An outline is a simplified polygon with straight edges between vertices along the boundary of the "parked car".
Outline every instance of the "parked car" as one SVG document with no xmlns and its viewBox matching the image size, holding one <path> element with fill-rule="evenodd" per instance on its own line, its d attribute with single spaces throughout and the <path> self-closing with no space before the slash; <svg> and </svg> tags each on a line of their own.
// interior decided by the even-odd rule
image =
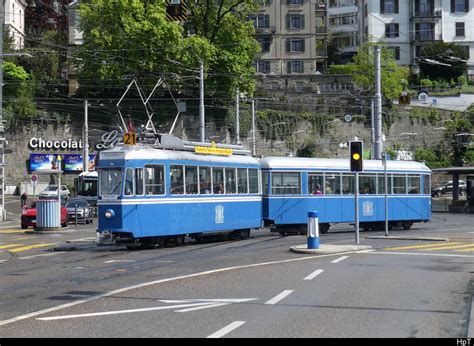
<svg viewBox="0 0 474 346">
<path fill-rule="evenodd" d="M 57 198 L 58 194 L 58 186 L 56 185 L 50 185 L 38 195 L 40 199 L 53 198 Z M 70 195 L 70 192 L 66 185 L 61 185 L 61 186 L 60 190 L 61 200 L 65 200 L 69 199 Z"/>
<path fill-rule="evenodd" d="M 22 210 L 21 221 L 21 228 L 26 230 L 29 226 L 30 227 L 36 228 L 37 218 L 37 214 L 36 205 L 37 201 L 33 200 L 31 203 L 28 207 Z M 61 206 L 61 218 L 60 223 L 62 227 L 66 227 L 67 225 L 67 210 L 65 206 Z"/>
<path fill-rule="evenodd" d="M 68 221 L 75 222 L 77 216 L 77 221 L 86 224 L 93 223 L 93 211 L 91 207 L 88 202 L 84 199 L 79 198 L 75 198 L 67 201 L 66 205 L 68 216 Z"/>
<path fill-rule="evenodd" d="M 450 181 L 446 183 L 431 190 L 431 194 L 434 198 L 435 195 L 437 197 L 442 196 L 447 193 L 452 193 L 453 191 L 453 183 L 454 182 Z M 460 195 L 461 195 L 466 192 L 467 188 L 467 183 L 463 180 L 459 180 L 459 191 Z"/>
</svg>

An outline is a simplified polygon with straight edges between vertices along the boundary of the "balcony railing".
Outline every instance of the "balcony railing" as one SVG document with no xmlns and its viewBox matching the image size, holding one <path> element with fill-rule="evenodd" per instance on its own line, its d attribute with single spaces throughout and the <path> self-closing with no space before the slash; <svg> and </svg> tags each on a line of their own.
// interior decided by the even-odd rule
<svg viewBox="0 0 474 346">
<path fill-rule="evenodd" d="M 442 12 L 441 10 L 421 9 L 415 9 L 415 10 L 412 16 L 414 17 L 412 18 L 425 18 L 440 19 L 442 16 Z"/>
</svg>

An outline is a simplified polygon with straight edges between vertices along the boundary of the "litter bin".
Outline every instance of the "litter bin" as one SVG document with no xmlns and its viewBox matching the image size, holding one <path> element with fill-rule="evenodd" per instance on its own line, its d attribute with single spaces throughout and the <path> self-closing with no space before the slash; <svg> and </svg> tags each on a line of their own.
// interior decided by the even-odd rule
<svg viewBox="0 0 474 346">
<path fill-rule="evenodd" d="M 60 208 L 58 200 L 38 200 L 36 203 L 37 215 L 36 230 L 55 230 L 60 228 Z"/>
</svg>

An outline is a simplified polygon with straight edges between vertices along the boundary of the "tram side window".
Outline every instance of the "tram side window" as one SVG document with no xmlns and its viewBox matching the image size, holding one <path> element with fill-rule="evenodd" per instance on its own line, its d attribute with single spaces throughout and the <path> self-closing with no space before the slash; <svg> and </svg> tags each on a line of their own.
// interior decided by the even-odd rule
<svg viewBox="0 0 474 346">
<path fill-rule="evenodd" d="M 248 169 L 249 181 L 249 193 L 258 193 L 258 170 L 256 169 Z"/>
<path fill-rule="evenodd" d="M 235 168 L 225 168 L 225 174 L 226 184 L 225 188 L 226 194 L 235 194 L 236 192 L 236 172 Z"/>
<path fill-rule="evenodd" d="M 342 177 L 342 193 L 345 194 L 354 194 L 355 188 L 354 181 L 354 177 L 353 175 L 343 174 Z"/>
<path fill-rule="evenodd" d="M 143 169 L 141 168 L 137 168 L 135 171 L 135 194 L 138 195 L 143 195 Z"/>
<path fill-rule="evenodd" d="M 134 194 L 133 181 L 134 169 L 132 168 L 127 168 L 126 171 L 125 175 L 124 194 L 125 195 L 129 196 Z"/>
<path fill-rule="evenodd" d="M 171 194 L 184 194 L 184 167 L 182 166 L 175 165 L 171 165 L 170 168 L 170 190 Z"/>
<path fill-rule="evenodd" d="M 373 175 L 360 175 L 359 178 L 359 192 L 362 194 L 375 194 L 376 192 L 376 176 L 375 174 Z"/>
<path fill-rule="evenodd" d="M 164 194 L 165 190 L 164 167 L 161 165 L 145 165 L 145 194 L 150 195 L 160 195 Z"/>
<path fill-rule="evenodd" d="M 423 194 L 430 194 L 430 189 L 431 185 L 430 180 L 430 176 L 428 175 L 423 175 Z"/>
<path fill-rule="evenodd" d="M 108 196 L 119 195 L 121 191 L 122 187 L 122 175 L 123 173 L 121 169 L 100 169 L 99 172 L 99 191 L 100 195 L 104 196 Z"/>
<path fill-rule="evenodd" d="M 420 194 L 421 183 L 420 182 L 420 176 L 413 175 L 409 175 L 407 178 L 408 188 L 408 193 L 411 194 Z"/>
<path fill-rule="evenodd" d="M 185 166 L 185 190 L 186 194 L 197 194 L 198 192 L 198 181 L 197 176 L 198 178 L 197 167 L 195 166 Z"/>
<path fill-rule="evenodd" d="M 325 178 L 324 193 L 327 194 L 340 194 L 340 174 L 338 173 L 327 173 L 325 174 Z"/>
<path fill-rule="evenodd" d="M 324 185 L 323 184 L 323 174 L 310 174 L 312 173 L 308 174 L 308 194 L 314 194 L 316 195 L 323 194 L 323 189 Z"/>
<path fill-rule="evenodd" d="M 269 172 L 263 172 L 262 177 L 262 185 L 263 191 L 262 191 L 264 195 L 267 195 L 269 193 L 268 190 L 268 186 Z"/>
<path fill-rule="evenodd" d="M 247 194 L 248 192 L 248 186 L 247 169 L 238 168 L 237 170 L 237 174 L 238 180 L 237 179 L 238 185 L 238 193 L 241 194 Z"/>
<path fill-rule="evenodd" d="M 278 194 L 282 195 L 289 194 L 301 194 L 300 173 L 286 173 L 273 172 L 272 175 L 272 194 Z"/>
<path fill-rule="evenodd" d="M 224 189 L 224 169 L 222 168 L 213 167 L 212 169 L 213 185 L 213 193 L 216 194 L 222 194 L 226 192 Z"/>
<path fill-rule="evenodd" d="M 385 175 L 383 174 L 378 174 L 377 178 L 378 182 L 377 189 L 378 187 L 377 193 L 380 194 L 385 194 Z M 390 183 L 391 181 L 390 176 L 387 176 L 387 182 L 389 186 L 389 191 L 391 190 L 390 187 Z"/>
<path fill-rule="evenodd" d="M 199 182 L 200 184 L 199 189 L 200 187 L 199 193 L 202 194 L 210 194 L 211 192 L 211 168 L 209 167 L 199 167 Z"/>
<path fill-rule="evenodd" d="M 395 175 L 394 173 L 393 178 L 393 194 L 406 194 L 406 176 L 404 175 Z"/>
</svg>

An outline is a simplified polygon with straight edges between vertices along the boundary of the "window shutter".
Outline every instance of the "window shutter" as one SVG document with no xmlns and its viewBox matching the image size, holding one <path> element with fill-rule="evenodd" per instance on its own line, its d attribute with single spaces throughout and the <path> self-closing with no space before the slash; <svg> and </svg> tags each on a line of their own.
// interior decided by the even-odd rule
<svg viewBox="0 0 474 346">
<path fill-rule="evenodd" d="M 399 12 L 399 0 L 395 0 L 394 5 L 395 6 L 394 13 L 398 14 Z"/>
<path fill-rule="evenodd" d="M 382 15 L 385 11 L 384 10 L 384 0 L 380 0 L 380 12 Z"/>
<path fill-rule="evenodd" d="M 451 0 L 451 13 L 455 13 L 455 0 Z"/>
<path fill-rule="evenodd" d="M 466 13 L 469 12 L 469 0 L 465 0 L 465 11 Z"/>
<path fill-rule="evenodd" d="M 291 41 L 290 39 L 286 39 L 286 52 L 290 52 L 291 50 Z"/>
<path fill-rule="evenodd" d="M 395 37 L 399 37 L 399 23 L 396 23 L 395 26 Z"/>
<path fill-rule="evenodd" d="M 389 32 L 390 24 L 385 24 L 385 36 L 388 37 L 389 37 Z"/>
<path fill-rule="evenodd" d="M 290 21 L 290 16 L 288 13 L 286 16 L 286 29 L 290 29 L 291 28 L 290 25 L 291 24 Z"/>
<path fill-rule="evenodd" d="M 305 39 L 300 40 L 302 41 L 302 52 L 305 52 Z"/>
<path fill-rule="evenodd" d="M 304 61 L 301 61 L 300 68 L 300 73 L 304 73 Z"/>
<path fill-rule="evenodd" d="M 291 72 L 291 62 L 287 62 L 287 73 L 290 74 Z"/>
<path fill-rule="evenodd" d="M 301 28 L 304 28 L 305 26 L 305 20 L 304 22 L 305 16 L 303 15 L 305 14 L 301 15 Z"/>
</svg>

